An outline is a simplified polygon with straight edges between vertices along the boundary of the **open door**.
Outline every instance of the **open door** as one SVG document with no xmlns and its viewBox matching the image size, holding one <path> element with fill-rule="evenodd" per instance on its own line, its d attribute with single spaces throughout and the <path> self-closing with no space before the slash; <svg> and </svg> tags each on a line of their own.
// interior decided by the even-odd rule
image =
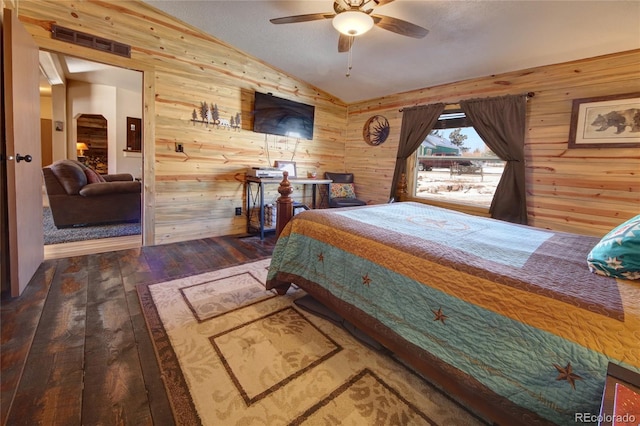
<svg viewBox="0 0 640 426">
<path fill-rule="evenodd" d="M 40 132 L 39 59 L 38 48 L 31 36 L 18 19 L 13 10 L 4 9 L 2 29 L 3 61 L 3 76 L 6 153 L 6 177 L 8 256 L 8 267 L 11 295 L 15 297 L 21 294 L 44 259 L 43 238 L 42 182 L 41 161 Z"/>
</svg>

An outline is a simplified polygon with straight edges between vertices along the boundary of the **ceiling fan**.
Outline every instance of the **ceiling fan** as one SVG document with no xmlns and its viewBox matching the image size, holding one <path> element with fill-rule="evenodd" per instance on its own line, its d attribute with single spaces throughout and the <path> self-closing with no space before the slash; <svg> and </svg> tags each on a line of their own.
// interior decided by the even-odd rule
<svg viewBox="0 0 640 426">
<path fill-rule="evenodd" d="M 372 14 L 373 8 L 365 8 L 371 3 L 376 3 L 371 6 L 382 6 L 395 0 L 335 0 L 333 6 L 335 13 L 317 13 L 291 16 L 271 19 L 270 22 L 274 24 L 283 24 L 303 22 L 325 19 L 332 19 L 332 25 L 339 31 L 338 52 L 346 52 L 350 50 L 355 37 L 365 33 L 371 29 L 374 25 L 389 31 L 402 35 L 415 38 L 423 38 L 428 34 L 428 30 L 415 24 L 400 19 L 382 15 Z"/>
</svg>

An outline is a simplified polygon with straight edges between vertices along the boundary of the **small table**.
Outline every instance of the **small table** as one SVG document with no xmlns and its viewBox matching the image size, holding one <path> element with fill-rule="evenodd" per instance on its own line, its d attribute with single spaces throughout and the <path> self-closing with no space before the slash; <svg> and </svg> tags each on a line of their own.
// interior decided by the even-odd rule
<svg viewBox="0 0 640 426">
<path fill-rule="evenodd" d="M 634 392 L 640 400 L 640 374 L 629 370 L 613 363 L 609 363 L 607 370 L 607 374 L 599 418 L 599 426 L 611 426 L 613 422 L 615 395 L 616 397 L 616 384 L 622 385 Z M 640 412 L 636 413 L 626 413 L 629 416 L 633 415 L 635 417 L 634 424 L 640 424 Z M 623 416 L 625 413 L 617 413 Z M 635 400 L 637 404 L 639 401 Z"/>
<path fill-rule="evenodd" d="M 259 225 L 258 229 L 261 239 L 264 239 L 265 228 L 264 213 L 265 208 L 264 197 L 264 187 L 267 185 L 278 185 L 282 182 L 282 178 L 262 178 L 251 176 L 246 176 L 247 190 L 247 230 L 249 233 L 252 227 L 251 222 L 251 215 L 252 207 L 259 206 Z M 317 208 L 317 185 L 329 185 L 333 181 L 329 179 L 297 178 L 287 178 L 292 185 L 312 185 L 312 208 Z M 251 188 L 253 183 L 258 186 L 258 193 L 254 196 Z M 269 230 L 275 231 L 275 228 Z"/>
</svg>

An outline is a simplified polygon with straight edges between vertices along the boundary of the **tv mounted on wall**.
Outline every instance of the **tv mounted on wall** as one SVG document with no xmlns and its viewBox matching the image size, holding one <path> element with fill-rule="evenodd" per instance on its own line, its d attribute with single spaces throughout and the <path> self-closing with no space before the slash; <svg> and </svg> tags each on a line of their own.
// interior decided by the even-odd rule
<svg viewBox="0 0 640 426">
<path fill-rule="evenodd" d="M 254 115 L 254 120 L 253 131 L 255 132 L 304 139 L 313 139 L 314 117 L 315 106 L 313 106 L 277 97 L 270 94 L 255 92 Z"/>
</svg>

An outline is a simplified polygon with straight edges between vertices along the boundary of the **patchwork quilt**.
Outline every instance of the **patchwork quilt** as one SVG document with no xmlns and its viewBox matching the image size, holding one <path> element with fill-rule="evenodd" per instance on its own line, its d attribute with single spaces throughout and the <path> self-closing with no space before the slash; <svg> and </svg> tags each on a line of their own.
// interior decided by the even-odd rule
<svg viewBox="0 0 640 426">
<path fill-rule="evenodd" d="M 374 320 L 383 333 L 392 333 L 402 338 L 421 355 L 435 358 L 463 384 L 472 382 L 479 394 L 522 410 L 524 417 L 557 424 L 575 424 L 577 412 L 598 415 L 609 361 L 640 373 L 640 283 L 591 274 L 586 262 L 587 254 L 598 242 L 598 238 L 522 226 L 410 202 L 355 208 L 305 211 L 294 217 L 281 233 L 274 251 L 267 281 L 268 289 L 294 283 L 313 294 L 317 293 L 340 303 L 333 303 Z"/>
</svg>

